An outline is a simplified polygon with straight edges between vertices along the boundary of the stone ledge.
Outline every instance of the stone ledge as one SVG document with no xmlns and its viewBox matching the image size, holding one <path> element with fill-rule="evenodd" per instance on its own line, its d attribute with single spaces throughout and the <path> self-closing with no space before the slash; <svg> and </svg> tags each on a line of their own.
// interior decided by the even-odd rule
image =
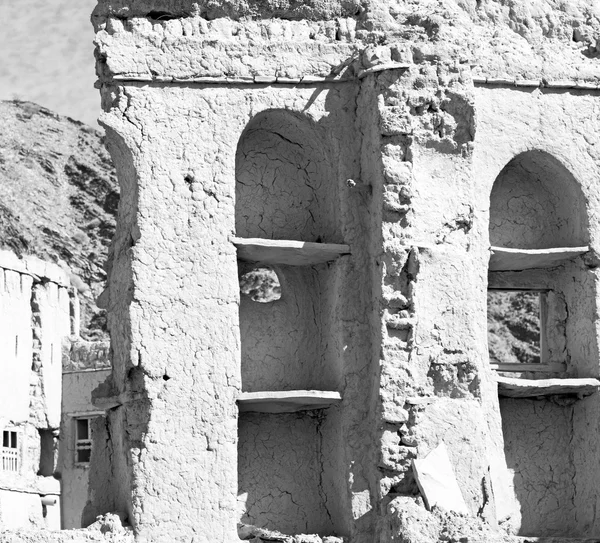
<svg viewBox="0 0 600 543">
<path fill-rule="evenodd" d="M 570 394 L 568 395 L 576 395 L 581 398 L 597 392 L 600 387 L 600 381 L 592 378 L 541 379 L 540 380 L 511 378 L 499 376 L 497 378 L 499 396 L 515 398 L 534 398 L 542 396 Z"/>
</svg>

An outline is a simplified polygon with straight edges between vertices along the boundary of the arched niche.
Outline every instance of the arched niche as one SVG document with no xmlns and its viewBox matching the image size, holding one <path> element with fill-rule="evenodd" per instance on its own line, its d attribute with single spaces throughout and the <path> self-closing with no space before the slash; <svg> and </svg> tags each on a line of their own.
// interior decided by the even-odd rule
<svg viewBox="0 0 600 543">
<path fill-rule="evenodd" d="M 341 242 L 338 230 L 337 190 L 329 147 L 319 127 L 303 115 L 285 110 L 269 110 L 257 114 L 248 124 L 239 140 L 236 155 L 236 234 L 241 237 L 306 241 Z"/>
<path fill-rule="evenodd" d="M 583 246 L 588 244 L 588 229 L 585 199 L 578 182 L 565 166 L 557 159 L 548 153 L 538 150 L 531 150 L 515 156 L 502 170 L 496 179 L 490 196 L 490 223 L 489 232 L 491 246 L 527 249 L 540 249 L 554 247 Z"/>
<path fill-rule="evenodd" d="M 561 394 L 570 378 L 596 376 L 598 372 L 597 335 L 591 325 L 595 313 L 596 287 L 583 260 L 568 252 L 568 248 L 585 249 L 589 241 L 587 204 L 579 183 L 568 169 L 555 157 L 543 151 L 531 150 L 515 156 L 500 172 L 491 191 L 489 236 L 493 256 L 494 248 L 514 248 L 511 259 L 494 268 L 492 256 L 488 278 L 488 318 L 492 307 L 496 313 L 492 323 L 489 319 L 488 326 L 499 326 L 494 332 L 501 358 L 497 360 L 499 400 L 506 464 L 510 471 L 516 504 L 512 523 L 520 536 L 553 537 L 590 537 L 589 526 L 593 519 L 587 508 L 586 497 L 596 497 L 599 477 L 587 461 L 588 452 L 598 450 L 598 432 L 590 432 L 587 420 L 596 418 L 600 399 L 597 394 L 585 399 L 580 395 Z M 517 379 L 524 388 L 551 379 L 556 387 L 552 393 L 542 394 L 538 391 L 514 396 L 501 389 L 503 378 Z M 554 261 L 532 260 L 532 254 L 551 254 L 533 249 L 552 249 L 564 256 Z M 522 356 L 527 348 L 533 355 L 530 361 Z M 529 370 L 513 367 L 529 363 Z"/>
</svg>

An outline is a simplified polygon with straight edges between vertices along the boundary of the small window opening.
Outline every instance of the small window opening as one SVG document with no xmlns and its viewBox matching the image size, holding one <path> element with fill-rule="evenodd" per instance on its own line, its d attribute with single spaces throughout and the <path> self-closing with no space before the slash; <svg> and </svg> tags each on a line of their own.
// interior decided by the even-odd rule
<svg viewBox="0 0 600 543">
<path fill-rule="evenodd" d="M 494 290 L 488 290 L 487 309 L 488 344 L 490 363 L 494 365 L 511 364 L 538 364 L 547 362 L 545 343 L 544 317 L 546 292 L 531 290 Z"/>
<path fill-rule="evenodd" d="M 75 463 L 85 464 L 90 463 L 92 443 L 91 437 L 90 418 L 76 418 L 76 430 Z"/>
<path fill-rule="evenodd" d="M 16 431 L 7 430 L 3 430 L 3 438 L 1 456 L 2 471 L 10 471 L 17 472 L 18 470 L 19 457 L 18 450 L 18 439 Z"/>
</svg>

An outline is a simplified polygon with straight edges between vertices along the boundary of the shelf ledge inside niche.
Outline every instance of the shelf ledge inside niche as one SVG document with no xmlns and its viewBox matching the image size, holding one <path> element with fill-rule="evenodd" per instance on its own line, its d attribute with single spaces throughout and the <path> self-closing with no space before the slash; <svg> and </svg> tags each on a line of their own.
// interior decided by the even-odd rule
<svg viewBox="0 0 600 543">
<path fill-rule="evenodd" d="M 327 408 L 338 403 L 342 400 L 340 393 L 335 391 L 299 390 L 293 390 L 291 391 L 280 391 L 246 392 L 241 394 L 237 400 L 240 412 L 284 413 Z"/>
<path fill-rule="evenodd" d="M 536 268 L 549 268 L 554 267 L 583 254 L 589 251 L 589 246 L 579 247 L 565 247 L 541 249 L 519 249 L 498 247 L 492 246 L 489 264 L 489 271 L 515 271 Z"/>
<path fill-rule="evenodd" d="M 238 257 L 242 260 L 257 262 L 267 264 L 278 264 L 298 266 L 314 265 L 332 261 L 344 255 L 351 254 L 349 245 L 338 244 L 306 242 L 290 240 L 273 240 L 258 238 L 242 238 L 234 237 L 231 242 L 237 247 Z"/>
<path fill-rule="evenodd" d="M 546 372 L 550 373 L 566 371 L 566 364 L 560 363 L 490 363 L 490 367 L 494 370 L 504 372 Z"/>
<path fill-rule="evenodd" d="M 523 398 L 545 396 L 560 394 L 570 394 L 582 397 L 590 395 L 598 391 L 600 387 L 600 381 L 596 379 L 590 378 L 540 379 L 542 380 L 512 378 L 497 376 L 498 388 L 498 392 L 499 396 L 515 398 Z"/>
</svg>

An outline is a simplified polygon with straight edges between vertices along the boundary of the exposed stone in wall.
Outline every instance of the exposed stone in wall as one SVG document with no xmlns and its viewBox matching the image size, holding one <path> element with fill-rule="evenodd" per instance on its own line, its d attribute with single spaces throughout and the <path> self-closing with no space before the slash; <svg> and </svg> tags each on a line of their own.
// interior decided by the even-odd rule
<svg viewBox="0 0 600 543">
<path fill-rule="evenodd" d="M 412 473 L 411 459 L 427 453 L 443 439 L 449 447 L 463 493 L 473 513 L 485 511 L 487 498 L 481 490 L 489 476 L 486 461 L 481 462 L 489 445 L 484 430 L 486 423 L 481 414 L 481 349 L 472 347 L 483 340 L 484 327 L 470 328 L 475 308 L 460 310 L 458 300 L 465 301 L 484 289 L 482 283 L 457 284 L 447 272 L 448 267 L 461 269 L 463 262 L 472 239 L 473 215 L 470 169 L 472 141 L 474 134 L 474 109 L 467 73 L 459 70 L 424 65 L 418 70 L 374 75 L 380 115 L 379 123 L 382 161 L 383 234 L 383 252 L 381 256 L 383 347 L 381 370 L 381 424 L 380 498 L 418 493 Z M 434 194 L 445 199 L 444 204 L 432 200 L 434 192 L 427 175 L 437 183 Z M 444 186 L 441 175 L 452 182 L 452 186 Z M 484 316 L 482 304 L 476 306 Z"/>
<path fill-rule="evenodd" d="M 440 0 L 428 3 L 426 8 L 416 3 L 367 2 L 359 6 L 352 2 L 316 4 L 230 3 L 226 5 L 213 3 L 128 1 L 113 2 L 101 1 L 93 18 L 98 31 L 100 70 L 101 76 L 122 75 L 151 78 L 229 77 L 252 80 L 256 76 L 274 78 L 300 78 L 354 76 L 359 68 L 347 70 L 359 50 L 370 44 L 387 43 L 369 58 L 374 65 L 391 61 L 415 63 L 458 63 L 476 66 L 476 73 L 500 81 L 547 81 L 551 84 L 567 79 L 598 83 L 594 66 L 600 22 L 597 8 L 584 0 L 569 3 L 533 1 L 517 7 L 507 0 L 483 0 L 477 3 L 455 0 Z"/>
</svg>

